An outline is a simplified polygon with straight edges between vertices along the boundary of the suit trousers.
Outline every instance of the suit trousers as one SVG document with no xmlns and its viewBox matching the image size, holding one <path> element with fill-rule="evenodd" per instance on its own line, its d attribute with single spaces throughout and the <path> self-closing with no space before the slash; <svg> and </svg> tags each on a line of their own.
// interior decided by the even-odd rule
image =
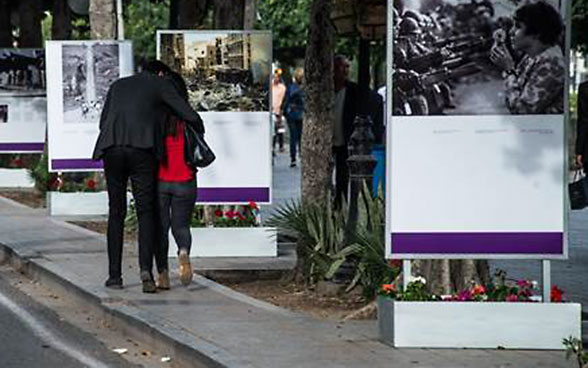
<svg viewBox="0 0 588 368">
<path fill-rule="evenodd" d="M 349 184 L 349 170 L 347 161 L 348 157 L 348 150 L 347 146 L 333 146 L 333 153 L 335 160 L 335 208 L 341 208 L 342 202 L 343 199 L 347 200 L 347 196 Z"/>
<path fill-rule="evenodd" d="M 130 177 L 132 191 L 135 203 L 138 225 L 139 265 L 141 271 L 146 271 L 152 275 L 154 242 L 156 238 L 155 208 L 157 161 L 153 151 L 125 146 L 115 146 L 108 149 L 103 156 L 104 166 L 109 202 L 109 210 L 107 236 L 109 267 L 109 278 L 120 278 L 122 274 L 121 268 L 124 225 L 127 207 L 127 182 Z"/>
</svg>

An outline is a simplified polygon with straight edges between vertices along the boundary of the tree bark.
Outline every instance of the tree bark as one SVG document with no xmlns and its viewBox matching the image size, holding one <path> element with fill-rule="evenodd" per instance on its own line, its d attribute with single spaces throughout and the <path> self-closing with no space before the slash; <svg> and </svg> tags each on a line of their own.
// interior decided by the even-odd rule
<svg viewBox="0 0 588 368">
<path fill-rule="evenodd" d="M 304 118 L 304 127 L 301 145 L 302 157 L 302 203 L 314 203 L 324 206 L 328 206 L 331 180 L 330 169 L 332 158 L 332 128 L 334 121 L 334 106 L 333 61 L 332 56 L 334 44 L 333 30 L 329 16 L 331 12 L 332 0 L 314 0 L 311 9 L 308 39 L 304 70 L 304 86 L 306 97 L 306 112 Z"/>
<path fill-rule="evenodd" d="M 253 30 L 256 22 L 257 16 L 256 0 L 245 0 L 244 9 L 244 29 L 247 30 Z"/>
<path fill-rule="evenodd" d="M 10 0 L 0 0 L 0 5 L 1 9 L 3 9 L 0 13 L 0 47 L 5 48 L 9 48 L 13 47 L 12 26 L 11 21 Z"/>
<path fill-rule="evenodd" d="M 21 0 L 19 4 L 19 41 L 18 46 L 22 48 L 38 48 L 42 47 L 42 32 L 41 23 L 43 11 L 42 6 L 42 2 L 37 0 Z"/>
<path fill-rule="evenodd" d="M 178 0 L 178 29 L 195 29 L 202 28 L 205 19 L 207 14 L 208 4 L 208 0 Z"/>
<path fill-rule="evenodd" d="M 169 29 L 179 29 L 178 25 L 179 11 L 179 1 L 181 0 L 170 0 L 169 15 L 169 21 L 168 25 Z"/>
<path fill-rule="evenodd" d="M 52 28 L 51 32 L 51 36 L 53 40 L 67 40 L 71 38 L 71 11 L 68 5 L 66 0 L 54 0 L 52 12 L 53 16 Z"/>
<path fill-rule="evenodd" d="M 91 34 L 93 39 L 116 39 L 115 5 L 114 0 L 90 0 L 90 8 L 89 6 Z"/>
<path fill-rule="evenodd" d="M 244 0 L 214 0 L 215 12 L 215 28 L 221 30 L 242 30 L 244 25 Z"/>
</svg>

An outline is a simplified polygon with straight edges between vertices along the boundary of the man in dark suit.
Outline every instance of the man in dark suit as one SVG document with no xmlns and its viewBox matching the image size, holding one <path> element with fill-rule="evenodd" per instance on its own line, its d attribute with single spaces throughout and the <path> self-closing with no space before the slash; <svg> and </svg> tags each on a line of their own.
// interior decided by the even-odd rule
<svg viewBox="0 0 588 368">
<path fill-rule="evenodd" d="M 161 152 L 161 131 L 163 122 L 168 112 L 175 114 L 199 131 L 204 133 L 204 127 L 200 117 L 179 94 L 166 75 L 170 70 L 166 65 L 158 61 L 151 61 L 145 65 L 143 72 L 130 77 L 120 79 L 113 83 L 109 89 L 100 122 L 100 132 L 93 154 L 93 159 L 103 159 L 109 199 L 109 212 L 107 236 L 109 265 L 109 276 L 104 285 L 108 288 L 122 288 L 122 273 L 121 269 L 124 221 L 126 214 L 126 196 L 127 180 L 131 179 L 132 191 L 135 202 L 139 228 L 138 238 L 140 274 L 144 292 L 153 293 L 157 290 L 152 275 L 153 258 L 156 235 L 155 200 L 158 162 Z"/>
<path fill-rule="evenodd" d="M 362 91 L 359 85 L 348 80 L 350 64 L 346 57 L 342 55 L 335 55 L 334 61 L 335 118 L 332 143 L 335 162 L 335 206 L 339 207 L 343 198 L 347 198 L 347 194 L 349 182 L 349 171 L 347 160 L 349 156 L 348 147 L 354 128 L 354 122 L 357 115 L 366 114 L 371 117 L 373 125 L 374 143 L 381 143 L 383 135 L 383 101 L 380 95 L 368 88 Z M 366 95 L 367 104 L 363 105 L 362 93 Z"/>
<path fill-rule="evenodd" d="M 576 160 L 578 165 L 583 168 L 585 173 L 588 172 L 588 99 L 588 81 L 584 81 L 579 86 L 577 100 L 577 129 L 576 152 Z"/>
</svg>

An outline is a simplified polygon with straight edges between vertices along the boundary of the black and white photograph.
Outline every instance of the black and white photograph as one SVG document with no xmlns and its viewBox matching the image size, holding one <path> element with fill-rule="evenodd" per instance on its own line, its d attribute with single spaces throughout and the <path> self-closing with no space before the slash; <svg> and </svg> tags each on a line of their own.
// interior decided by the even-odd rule
<svg viewBox="0 0 588 368">
<path fill-rule="evenodd" d="M 8 105 L 6 104 L 0 104 L 0 123 L 7 123 L 8 121 L 8 111 L 9 113 Z"/>
<path fill-rule="evenodd" d="M 393 47 L 393 115 L 493 115 L 526 114 L 564 114 L 564 88 L 566 72 L 565 33 L 563 20 L 559 11 L 560 4 L 556 1 L 484 0 L 455 1 L 451 0 L 438 0 L 408 1 L 398 0 L 394 2 Z"/>
<path fill-rule="evenodd" d="M 92 43 L 93 44 L 63 45 L 62 52 L 62 75 L 63 93 L 64 123 L 95 123 L 99 118 L 109 86 L 119 77 L 119 45 L 108 44 Z"/>
<path fill-rule="evenodd" d="M 271 37 L 269 33 L 250 32 L 228 33 L 217 33 L 192 31 L 180 33 L 159 33 L 159 59 L 183 76 L 188 87 L 191 103 L 197 111 L 269 111 L 269 84 L 271 69 Z"/>
<path fill-rule="evenodd" d="M 22 97 L 45 95 L 45 58 L 43 49 L 0 49 L 0 96 L 24 96 Z"/>
</svg>

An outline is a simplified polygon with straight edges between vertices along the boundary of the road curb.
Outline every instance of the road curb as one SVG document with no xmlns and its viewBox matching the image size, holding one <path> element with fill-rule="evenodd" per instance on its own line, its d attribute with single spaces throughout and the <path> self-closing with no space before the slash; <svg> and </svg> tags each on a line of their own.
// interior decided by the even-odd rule
<svg viewBox="0 0 588 368">
<path fill-rule="evenodd" d="M 46 267 L 42 263 L 42 259 L 36 254 L 21 254 L 5 244 L 0 243 L 0 263 L 7 263 L 18 272 L 69 295 L 78 303 L 91 308 L 105 319 L 118 327 L 131 338 L 159 349 L 165 351 L 167 355 L 172 356 L 176 366 L 185 367 L 252 367 L 248 363 L 232 356 L 221 348 L 206 340 L 191 334 L 182 328 L 134 306 L 126 304 L 121 298 L 114 298 L 98 290 L 91 290 L 75 284 Z"/>
</svg>

